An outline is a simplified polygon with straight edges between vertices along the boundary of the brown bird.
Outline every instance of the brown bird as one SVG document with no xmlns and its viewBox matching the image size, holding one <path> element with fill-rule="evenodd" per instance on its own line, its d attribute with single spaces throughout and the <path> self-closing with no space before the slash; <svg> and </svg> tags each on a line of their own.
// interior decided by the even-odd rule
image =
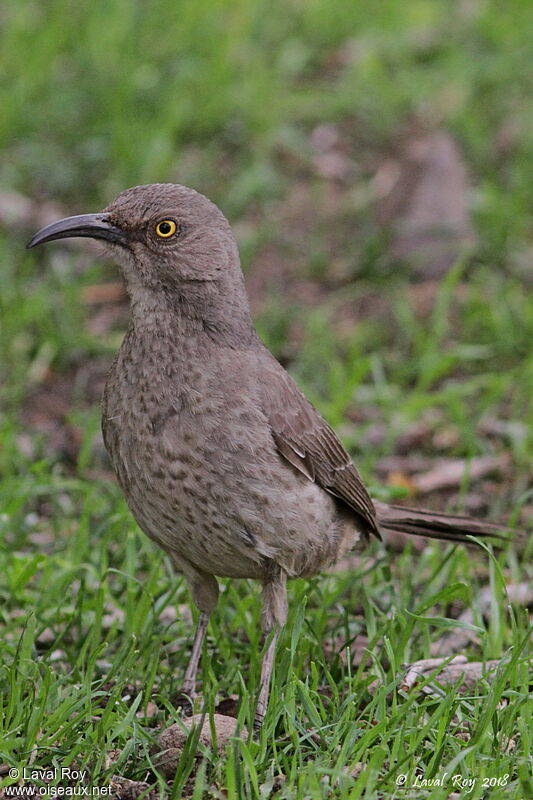
<svg viewBox="0 0 533 800">
<path fill-rule="evenodd" d="M 185 576 L 200 616 L 182 691 L 194 694 L 197 669 L 209 616 L 216 605 L 219 591 L 216 577 L 255 578 L 262 582 L 262 629 L 271 637 L 263 659 L 255 725 L 259 725 L 265 715 L 277 636 L 287 617 L 286 579 L 317 574 L 338 559 L 360 539 L 389 530 L 460 542 L 469 536 L 497 536 L 498 526 L 468 518 L 386 505 L 371 499 L 355 466 L 334 432 L 260 340 L 252 324 L 236 242 L 229 224 L 219 209 L 204 196 L 187 187 L 167 183 L 128 188 L 100 213 L 68 217 L 45 227 L 34 236 L 27 247 L 67 237 L 88 237 L 103 240 L 121 268 L 131 303 L 131 316 L 126 335 L 110 372 L 104 394 L 102 427 L 105 444 L 129 507 L 142 530 L 168 553 L 176 570 Z"/>
</svg>

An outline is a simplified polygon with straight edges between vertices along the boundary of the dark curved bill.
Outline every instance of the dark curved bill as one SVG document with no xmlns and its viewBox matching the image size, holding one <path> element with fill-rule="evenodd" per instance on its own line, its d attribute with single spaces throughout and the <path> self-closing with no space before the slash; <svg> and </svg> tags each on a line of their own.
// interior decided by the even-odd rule
<svg viewBox="0 0 533 800">
<path fill-rule="evenodd" d="M 125 234 L 120 228 L 107 221 L 105 214 L 97 213 L 72 216 L 60 220 L 46 226 L 36 233 L 26 246 L 28 249 L 47 242 L 60 239 L 75 237 L 82 237 L 98 239 L 118 243 L 124 242 Z"/>
</svg>

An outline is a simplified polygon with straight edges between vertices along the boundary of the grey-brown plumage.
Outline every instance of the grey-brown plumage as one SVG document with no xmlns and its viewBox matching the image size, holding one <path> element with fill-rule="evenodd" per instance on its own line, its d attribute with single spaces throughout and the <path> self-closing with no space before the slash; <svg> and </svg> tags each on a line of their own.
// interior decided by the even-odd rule
<svg viewBox="0 0 533 800">
<path fill-rule="evenodd" d="M 102 426 L 106 447 L 130 508 L 143 531 L 169 553 L 175 567 L 188 581 L 194 601 L 202 613 L 183 687 L 191 694 L 208 616 L 216 604 L 219 591 L 215 576 L 258 578 L 264 584 L 262 623 L 266 633 L 278 629 L 286 620 L 286 578 L 317 574 L 353 546 L 362 534 L 380 536 L 380 527 L 462 541 L 469 533 L 494 535 L 498 528 L 465 518 L 373 504 L 353 463 L 332 430 L 258 338 L 252 324 L 235 240 L 225 216 L 206 198 L 189 188 L 166 183 L 128 189 L 101 213 L 68 218 L 39 231 L 28 246 L 68 236 L 89 236 L 104 240 L 122 270 L 131 302 L 131 319 L 124 341 L 110 372 L 104 395 Z M 265 711 L 276 638 L 274 634 L 264 660 L 257 716 L 260 721 Z"/>
</svg>

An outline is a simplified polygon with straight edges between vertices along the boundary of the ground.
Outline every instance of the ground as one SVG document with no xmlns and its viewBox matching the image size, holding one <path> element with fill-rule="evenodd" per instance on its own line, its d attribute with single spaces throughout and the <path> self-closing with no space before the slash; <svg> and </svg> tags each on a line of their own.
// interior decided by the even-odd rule
<svg viewBox="0 0 533 800">
<path fill-rule="evenodd" d="M 342 437 L 375 496 L 497 519 L 527 531 L 531 516 L 532 256 L 533 149 L 530 77 L 532 18 L 527 2 L 415 0 L 374 3 L 223 1 L 213 3 L 24 1 L 4 8 L 0 36 L 5 57 L 1 116 L 0 273 L 0 489 L 1 505 L 0 792 L 17 783 L 9 769 L 70 769 L 45 781 L 75 784 L 74 770 L 87 770 L 90 787 L 111 787 L 114 796 L 246 798 L 489 798 L 531 796 L 531 536 L 524 535 L 497 552 L 395 540 L 342 562 L 329 576 L 291 584 L 289 623 L 280 641 L 271 703 L 259 743 L 235 737 L 227 752 L 198 758 L 191 740 L 172 779 L 154 766 L 154 743 L 160 730 L 176 720 L 175 700 L 194 630 L 187 591 L 164 557 L 137 529 L 111 476 L 99 433 L 99 400 L 105 373 L 123 333 L 128 308 L 116 271 L 87 240 L 25 252 L 24 243 L 39 226 L 61 215 L 98 210 L 126 185 L 166 180 L 188 183 L 215 199 L 235 226 L 257 326 L 263 338 Z M 236 717 L 249 728 L 260 670 L 259 595 L 252 581 L 225 582 L 202 662 L 201 694 L 206 710 Z M 418 682 L 410 664 L 437 656 L 465 658 L 444 672 L 427 662 Z"/>
</svg>

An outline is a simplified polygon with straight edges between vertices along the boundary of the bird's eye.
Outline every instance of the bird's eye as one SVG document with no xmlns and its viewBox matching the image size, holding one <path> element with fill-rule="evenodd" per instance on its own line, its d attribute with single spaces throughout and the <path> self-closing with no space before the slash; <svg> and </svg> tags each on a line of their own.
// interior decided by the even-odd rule
<svg viewBox="0 0 533 800">
<path fill-rule="evenodd" d="M 168 238 L 175 234 L 177 229 L 177 225 L 173 220 L 169 219 L 164 219 L 156 224 L 155 231 L 158 236 L 162 238 Z"/>
</svg>

